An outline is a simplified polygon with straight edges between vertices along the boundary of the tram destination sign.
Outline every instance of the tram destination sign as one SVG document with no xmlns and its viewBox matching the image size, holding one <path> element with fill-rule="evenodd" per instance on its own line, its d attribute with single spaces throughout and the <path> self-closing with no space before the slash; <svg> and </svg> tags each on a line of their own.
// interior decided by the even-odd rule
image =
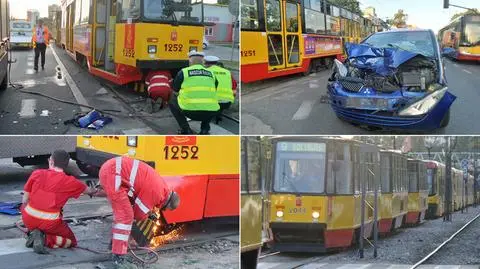
<svg viewBox="0 0 480 269">
<path fill-rule="evenodd" d="M 324 152 L 326 151 L 326 147 L 325 143 L 303 142 L 279 142 L 277 146 L 277 150 L 281 151 L 298 152 Z"/>
</svg>

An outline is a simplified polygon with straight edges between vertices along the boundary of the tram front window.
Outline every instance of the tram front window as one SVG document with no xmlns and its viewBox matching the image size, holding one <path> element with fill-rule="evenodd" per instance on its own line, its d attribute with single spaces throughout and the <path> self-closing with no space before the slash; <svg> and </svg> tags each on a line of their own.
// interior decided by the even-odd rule
<svg viewBox="0 0 480 269">
<path fill-rule="evenodd" d="M 479 46 L 480 44 L 480 17 L 477 17 L 479 21 L 471 22 L 466 22 L 464 33 L 464 39 L 465 39 L 462 45 L 475 46 Z"/>
<path fill-rule="evenodd" d="M 326 164 L 325 157 L 325 153 L 310 153 L 306 154 L 290 153 L 280 153 L 277 159 L 274 187 L 274 191 L 281 192 L 306 193 L 323 193 L 325 185 L 325 170 Z"/>
<path fill-rule="evenodd" d="M 199 1 L 198 3 L 192 0 L 143 0 L 143 16 L 146 21 L 171 22 L 186 23 L 203 23 L 202 15 L 202 8 L 203 2 Z"/>
</svg>

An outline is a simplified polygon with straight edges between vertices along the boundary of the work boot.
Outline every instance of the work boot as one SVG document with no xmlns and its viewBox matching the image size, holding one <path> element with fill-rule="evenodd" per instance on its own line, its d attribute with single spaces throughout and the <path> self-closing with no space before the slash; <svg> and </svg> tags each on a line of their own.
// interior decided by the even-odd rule
<svg viewBox="0 0 480 269">
<path fill-rule="evenodd" d="M 28 248 L 32 248 L 33 246 L 34 240 L 33 236 L 31 232 L 28 232 L 27 235 L 27 239 L 25 245 Z"/>
<path fill-rule="evenodd" d="M 45 245 L 45 234 L 41 231 L 37 229 L 36 229 L 31 232 L 31 236 L 32 236 L 34 241 L 33 244 L 33 249 L 35 253 L 42 254 L 47 254 L 49 253 L 46 248 Z"/>
<path fill-rule="evenodd" d="M 131 262 L 127 259 L 126 255 L 119 255 L 113 254 L 112 261 L 113 259 L 114 268 L 117 269 L 136 269 L 138 268 L 135 264 Z"/>
<path fill-rule="evenodd" d="M 153 112 L 153 101 L 154 103 L 153 99 L 149 98 L 146 98 L 146 102 L 145 106 L 144 111 L 150 114 L 154 113 Z"/>
<path fill-rule="evenodd" d="M 158 99 L 154 101 L 152 109 L 152 112 L 155 113 L 160 111 L 163 105 L 163 100 L 160 96 L 159 98 L 156 98 Z"/>
</svg>

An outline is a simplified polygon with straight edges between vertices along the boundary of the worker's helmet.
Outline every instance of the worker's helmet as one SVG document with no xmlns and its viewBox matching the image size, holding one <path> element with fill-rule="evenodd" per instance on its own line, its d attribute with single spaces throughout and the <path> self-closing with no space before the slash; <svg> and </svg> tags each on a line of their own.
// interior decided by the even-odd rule
<svg viewBox="0 0 480 269">
<path fill-rule="evenodd" d="M 166 210 L 174 210 L 179 206 L 180 202 L 180 198 L 178 194 L 174 191 L 171 191 L 167 200 L 165 204 L 163 209 Z"/>
</svg>

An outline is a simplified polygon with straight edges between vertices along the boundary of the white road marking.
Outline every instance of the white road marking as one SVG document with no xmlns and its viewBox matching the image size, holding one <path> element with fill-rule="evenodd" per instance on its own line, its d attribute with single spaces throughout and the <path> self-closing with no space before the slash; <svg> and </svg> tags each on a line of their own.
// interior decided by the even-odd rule
<svg viewBox="0 0 480 269">
<path fill-rule="evenodd" d="M 457 67 L 458 67 L 458 64 L 454 63 L 452 64 Z"/>
<path fill-rule="evenodd" d="M 79 104 L 88 106 L 88 103 L 83 95 L 74 81 L 61 61 L 53 48 L 49 47 L 53 54 L 57 63 L 61 69 L 64 77 L 76 100 Z M 90 109 L 86 107 L 80 106 L 80 108 L 82 112 L 86 112 L 90 111 Z"/>
<path fill-rule="evenodd" d="M 27 66 L 33 67 L 34 65 L 34 63 L 32 62 L 27 62 Z"/>
<path fill-rule="evenodd" d="M 280 265 L 283 263 L 274 263 L 264 262 L 260 262 L 259 264 L 258 262 L 257 269 L 269 269 Z"/>
<path fill-rule="evenodd" d="M 148 128 L 140 128 L 125 130 L 121 131 L 124 133 L 122 134 L 131 135 L 152 134 L 156 134 L 152 129 L 147 127 Z"/>
<path fill-rule="evenodd" d="M 312 263 L 310 264 L 309 264 L 299 267 L 299 269 L 315 269 L 322 268 L 327 265 L 330 265 L 326 263 Z"/>
<path fill-rule="evenodd" d="M 319 86 L 319 85 L 315 83 L 311 83 L 310 81 L 309 86 L 310 89 L 314 88 L 318 88 Z"/>
<path fill-rule="evenodd" d="M 296 112 L 292 118 L 292 120 L 303 120 L 307 118 L 310 114 L 313 108 L 313 106 L 315 102 L 310 100 L 305 100 L 307 101 L 303 101 L 301 105 Z"/>
<path fill-rule="evenodd" d="M 36 103 L 37 103 L 36 99 L 22 99 L 21 106 L 21 111 L 18 113 L 21 118 L 34 118 L 36 115 L 35 108 L 36 110 Z"/>
<path fill-rule="evenodd" d="M 473 73 L 465 69 L 462 69 L 463 71 L 469 74 L 471 74 Z"/>
<path fill-rule="evenodd" d="M 18 253 L 31 252 L 32 250 L 26 247 L 25 246 L 25 239 L 23 238 L 14 238 L 16 239 L 11 239 L 1 240 L 0 243 L 0 256 L 1 256 Z"/>
<path fill-rule="evenodd" d="M 36 70 L 32 69 L 28 68 L 30 69 L 26 69 L 25 74 L 30 75 L 35 73 L 35 71 Z"/>
<path fill-rule="evenodd" d="M 361 269 L 369 267 L 372 264 L 361 264 L 363 265 L 357 264 L 347 264 L 337 268 L 338 269 Z"/>
</svg>

